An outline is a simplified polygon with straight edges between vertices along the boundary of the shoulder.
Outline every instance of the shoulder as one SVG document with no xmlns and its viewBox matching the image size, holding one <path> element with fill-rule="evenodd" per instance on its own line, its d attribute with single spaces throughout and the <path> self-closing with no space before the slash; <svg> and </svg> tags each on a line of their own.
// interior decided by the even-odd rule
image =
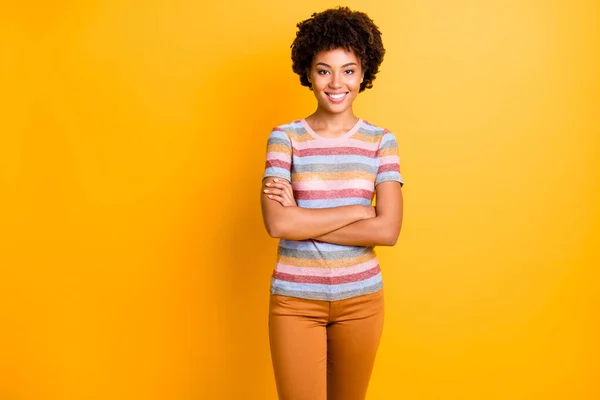
<svg viewBox="0 0 600 400">
<path fill-rule="evenodd" d="M 367 120 L 363 120 L 363 122 L 359 131 L 364 134 L 375 137 L 382 142 L 386 142 L 391 140 L 395 142 L 396 140 L 395 135 L 391 131 L 384 127 L 375 124 Z"/>
<path fill-rule="evenodd" d="M 285 139 L 289 141 L 293 140 L 299 136 L 307 134 L 307 132 L 303 124 L 301 119 L 295 120 L 280 124 L 272 128 L 269 137 L 272 138 L 276 138 Z"/>
<path fill-rule="evenodd" d="M 284 131 L 294 131 L 298 130 L 303 129 L 303 125 L 301 119 L 297 119 L 281 124 L 277 125 L 274 129 L 278 129 Z"/>
</svg>

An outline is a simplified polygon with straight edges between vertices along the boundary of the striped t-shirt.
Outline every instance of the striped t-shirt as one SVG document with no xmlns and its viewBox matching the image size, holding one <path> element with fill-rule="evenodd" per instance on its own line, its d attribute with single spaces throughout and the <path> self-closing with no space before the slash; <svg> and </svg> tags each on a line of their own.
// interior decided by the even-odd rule
<svg viewBox="0 0 600 400">
<path fill-rule="evenodd" d="M 398 149 L 395 135 L 360 118 L 351 130 L 339 137 L 333 138 L 322 137 L 312 130 L 305 120 L 301 119 L 274 128 L 268 138 L 265 171 L 263 177 L 279 177 L 291 182 L 297 206 L 307 208 L 328 208 L 349 205 L 371 205 L 376 184 L 387 181 L 396 181 L 403 185 L 403 180 L 400 173 Z M 380 267 L 373 247 L 339 245 L 311 239 L 299 241 L 280 239 L 275 267 L 271 280 L 271 293 L 296 297 L 321 300 L 339 300 L 375 292 L 383 287 Z"/>
</svg>

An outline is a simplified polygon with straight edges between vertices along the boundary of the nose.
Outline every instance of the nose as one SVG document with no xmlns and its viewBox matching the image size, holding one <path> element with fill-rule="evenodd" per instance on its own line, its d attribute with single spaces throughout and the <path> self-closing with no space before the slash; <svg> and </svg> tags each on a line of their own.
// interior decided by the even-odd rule
<svg viewBox="0 0 600 400">
<path fill-rule="evenodd" d="M 341 86 L 341 82 L 340 74 L 336 73 L 334 73 L 331 75 L 332 77 L 330 81 L 329 86 L 333 88 L 340 88 Z"/>
</svg>

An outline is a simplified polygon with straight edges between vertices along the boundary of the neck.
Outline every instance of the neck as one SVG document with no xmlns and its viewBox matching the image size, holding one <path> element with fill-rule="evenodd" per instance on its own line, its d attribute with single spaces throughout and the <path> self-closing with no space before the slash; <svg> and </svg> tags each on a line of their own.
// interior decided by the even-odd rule
<svg viewBox="0 0 600 400">
<path fill-rule="evenodd" d="M 354 114 L 351 108 L 341 113 L 331 113 L 318 107 L 317 110 L 306 119 L 310 121 L 321 129 L 325 129 L 335 131 L 344 131 L 355 125 L 358 119 Z"/>
</svg>

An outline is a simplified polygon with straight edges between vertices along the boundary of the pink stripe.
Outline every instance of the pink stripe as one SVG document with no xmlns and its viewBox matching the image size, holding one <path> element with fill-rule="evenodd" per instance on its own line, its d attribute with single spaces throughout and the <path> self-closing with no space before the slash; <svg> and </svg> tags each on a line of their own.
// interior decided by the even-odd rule
<svg viewBox="0 0 600 400">
<path fill-rule="evenodd" d="M 345 155 L 353 155 L 364 156 L 368 157 L 375 158 L 378 150 L 369 150 L 362 147 L 342 147 L 314 148 L 302 149 L 294 147 L 293 152 L 296 157 L 315 156 Z"/>
<path fill-rule="evenodd" d="M 399 159 L 398 156 L 394 155 L 390 155 L 390 156 L 381 157 L 380 160 L 380 164 L 385 164 L 394 163 L 398 164 L 399 163 Z"/>
<path fill-rule="evenodd" d="M 271 160 L 279 160 L 287 162 L 290 162 L 291 158 L 289 155 L 281 152 L 268 152 L 266 155 L 266 159 Z"/>
<path fill-rule="evenodd" d="M 355 179 L 351 180 L 325 181 L 308 181 L 292 182 L 294 190 L 326 190 L 331 189 L 331 190 L 352 188 L 368 190 L 373 190 L 374 186 L 373 182 L 361 179 Z"/>
<path fill-rule="evenodd" d="M 348 197 L 371 199 L 372 197 L 372 191 L 365 190 L 361 189 L 342 189 L 340 190 L 334 190 L 312 191 L 298 191 L 294 190 L 294 195 L 296 199 L 301 200 L 314 200 L 329 199 L 350 198 Z"/>
<path fill-rule="evenodd" d="M 378 142 L 371 143 L 359 140 L 353 139 L 347 139 L 343 142 L 345 146 L 364 149 L 368 151 L 377 151 L 380 143 Z M 306 150 L 304 149 L 314 148 L 315 144 L 312 140 L 301 142 L 294 142 L 293 147 L 297 150 Z M 339 143 L 322 142 L 318 144 L 319 148 L 340 148 Z"/>
<path fill-rule="evenodd" d="M 365 280 L 374 276 L 380 272 L 380 268 L 378 264 L 377 266 L 369 270 L 353 274 L 338 276 L 327 277 L 321 276 L 305 276 L 282 273 L 275 271 L 272 276 L 277 279 L 290 282 L 305 283 L 328 284 L 339 284 L 355 282 Z"/>
<path fill-rule="evenodd" d="M 292 266 L 290 265 L 278 263 L 275 269 L 280 272 L 294 275 L 315 276 L 341 276 L 359 273 L 373 268 L 378 265 L 377 258 L 374 258 L 366 262 L 349 267 L 339 268 L 325 268 L 303 267 Z"/>
<path fill-rule="evenodd" d="M 265 164 L 265 168 L 274 167 L 284 168 L 285 169 L 290 170 L 291 166 L 290 163 L 288 163 L 278 160 L 267 160 Z"/>
<path fill-rule="evenodd" d="M 380 173 L 394 171 L 396 172 L 399 171 L 399 165 L 397 164 L 384 164 L 386 165 L 381 165 L 378 170 L 378 174 Z"/>
</svg>

